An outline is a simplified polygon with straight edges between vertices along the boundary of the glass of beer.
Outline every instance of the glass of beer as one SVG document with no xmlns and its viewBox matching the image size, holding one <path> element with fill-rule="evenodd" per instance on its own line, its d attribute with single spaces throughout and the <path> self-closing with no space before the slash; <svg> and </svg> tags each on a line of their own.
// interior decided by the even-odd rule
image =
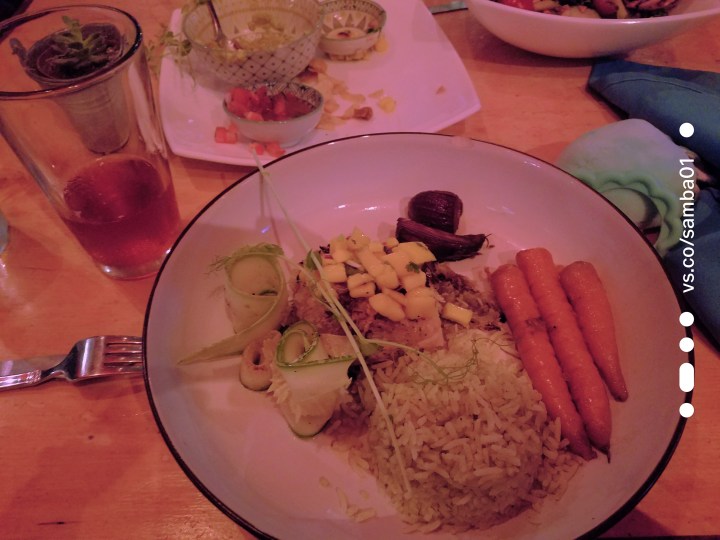
<svg viewBox="0 0 720 540">
<path fill-rule="evenodd" d="M 142 29 L 132 15 L 110 6 L 60 6 L 7 19 L 0 26 L 0 131 L 54 207 L 61 219 L 104 273 L 115 278 L 128 279 L 144 277 L 156 273 L 179 232 L 179 213 L 167 159 L 167 152 L 144 50 Z"/>
</svg>

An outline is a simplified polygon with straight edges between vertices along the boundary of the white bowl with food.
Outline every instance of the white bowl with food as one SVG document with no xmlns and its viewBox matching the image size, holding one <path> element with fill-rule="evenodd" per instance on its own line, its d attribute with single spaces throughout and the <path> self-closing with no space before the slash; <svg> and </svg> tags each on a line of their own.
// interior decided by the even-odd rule
<svg viewBox="0 0 720 540">
<path fill-rule="evenodd" d="M 720 15 L 720 4 L 714 0 L 647 1 L 643 2 L 617 0 L 620 5 L 636 6 L 630 8 L 629 18 L 602 18 L 593 7 L 593 3 L 601 0 L 587 0 L 588 7 L 567 9 L 553 0 L 510 0 L 510 6 L 494 0 L 468 0 L 467 4 L 471 13 L 489 32 L 505 42 L 528 51 L 549 56 L 567 58 L 591 58 L 624 53 L 660 42 L 691 29 Z M 521 8 L 517 5 L 535 6 L 539 9 L 547 9 L 548 13 Z M 612 10 L 615 0 L 602 0 L 607 5 L 606 9 Z M 564 16 L 550 11 L 564 12 Z"/>
<path fill-rule="evenodd" d="M 387 20 L 387 13 L 381 5 L 371 0 L 328 0 L 323 3 L 323 11 L 322 34 L 319 44 L 320 49 L 331 59 L 344 61 L 351 60 L 360 60 L 366 57 L 377 44 Z"/>
<path fill-rule="evenodd" d="M 693 357 L 676 346 L 689 332 L 677 322 L 682 307 L 651 245 L 617 209 L 583 183 L 547 163 L 503 147 L 462 138 L 427 134 L 377 134 L 333 141 L 286 156 L 240 180 L 208 204 L 186 227 L 156 278 L 147 311 L 144 332 L 146 386 L 157 424 L 174 457 L 199 489 L 229 517 L 259 537 L 445 539 L 464 528 L 461 538 L 568 538 L 600 534 L 628 513 L 654 484 L 671 457 L 685 425 L 678 408 L 691 397 L 677 386 L 678 368 Z M 623 374 L 629 395 L 624 401 L 608 401 L 612 422 L 608 460 L 602 454 L 584 459 L 569 451 L 522 363 L 493 299 L 487 272 L 513 261 L 520 250 L 544 246 L 561 266 L 580 259 L 594 265 L 606 289 L 613 315 Z M 363 337 L 356 351 L 347 335 L 331 331 L 345 316 L 328 292 L 330 280 L 341 306 L 354 302 L 348 312 Z M 444 266 L 426 265 L 427 250 L 413 240 L 418 234 Z M 450 220 L 435 219 L 436 209 L 447 205 Z M 425 205 L 412 197 L 431 191 Z M 372 380 L 384 405 L 373 401 Z"/>
<path fill-rule="evenodd" d="M 324 100 L 322 94 L 311 86 L 293 82 L 260 84 L 248 87 L 234 87 L 223 102 L 223 107 L 230 120 L 236 127 L 239 133 L 249 140 L 264 143 L 276 143 L 284 147 L 296 145 L 318 125 L 323 111 Z"/>
<path fill-rule="evenodd" d="M 191 54 L 198 68 L 211 73 L 224 82 L 236 85 L 249 85 L 265 82 L 289 81 L 303 71 L 315 55 L 321 32 L 322 7 L 317 0 L 264 0 L 260 2 L 249 0 L 215 0 L 214 4 L 222 30 L 232 44 L 219 44 L 216 40 L 215 32 L 208 6 L 203 3 L 198 4 L 184 15 L 182 22 L 182 32 L 191 45 Z"/>
</svg>

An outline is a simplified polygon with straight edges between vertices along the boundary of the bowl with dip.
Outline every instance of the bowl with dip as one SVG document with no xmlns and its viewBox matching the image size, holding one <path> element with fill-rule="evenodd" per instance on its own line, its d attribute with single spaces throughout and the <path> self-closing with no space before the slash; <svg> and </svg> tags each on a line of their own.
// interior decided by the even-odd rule
<svg viewBox="0 0 720 540">
<path fill-rule="evenodd" d="M 303 71 L 315 55 L 320 38 L 323 8 L 317 0 L 216 0 L 214 4 L 220 24 L 230 43 L 221 46 L 216 40 L 208 5 L 200 4 L 183 16 L 182 31 L 191 44 L 191 53 L 197 63 L 215 74 L 219 79 L 234 85 L 248 86 L 264 82 L 280 82 L 289 81 Z"/>
<path fill-rule="evenodd" d="M 387 19 L 386 11 L 378 4 L 370 0 L 330 0 L 323 3 L 322 33 L 319 45 L 320 49 L 332 60 L 360 60 L 366 57 L 377 43 Z"/>
</svg>

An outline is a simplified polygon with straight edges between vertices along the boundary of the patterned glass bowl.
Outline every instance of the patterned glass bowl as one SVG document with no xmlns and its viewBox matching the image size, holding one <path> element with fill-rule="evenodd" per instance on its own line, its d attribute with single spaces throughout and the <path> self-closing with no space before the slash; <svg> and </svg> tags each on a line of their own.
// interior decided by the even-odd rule
<svg viewBox="0 0 720 540">
<path fill-rule="evenodd" d="M 367 54 L 378 41 L 388 16 L 382 6 L 370 0 L 330 0 L 323 2 L 322 36 L 319 45 L 321 50 L 334 60 L 358 60 L 364 58 Z"/>
<path fill-rule="evenodd" d="M 281 93 L 294 95 L 311 106 L 311 110 L 305 114 L 285 120 L 254 120 L 242 117 L 228 110 L 227 103 L 223 101 L 223 108 L 240 133 L 247 139 L 263 143 L 276 143 L 284 147 L 289 147 L 298 143 L 317 126 L 321 118 L 324 102 L 322 94 L 314 88 L 295 82 L 264 84 L 253 85 L 247 88 L 254 92 L 261 86 L 265 86 L 269 96 Z"/>
<path fill-rule="evenodd" d="M 191 43 L 192 53 L 203 67 L 210 70 L 220 79 L 231 84 L 247 86 L 264 82 L 288 81 L 303 71 L 314 56 L 320 39 L 323 9 L 317 0 L 215 0 L 214 4 L 224 33 L 238 44 L 238 50 L 225 50 L 216 44 L 208 7 L 201 3 L 183 17 L 182 29 L 185 36 Z"/>
</svg>

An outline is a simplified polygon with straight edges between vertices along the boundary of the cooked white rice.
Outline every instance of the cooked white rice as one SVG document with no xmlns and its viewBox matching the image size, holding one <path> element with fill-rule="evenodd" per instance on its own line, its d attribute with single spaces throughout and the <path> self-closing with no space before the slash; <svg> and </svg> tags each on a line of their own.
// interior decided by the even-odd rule
<svg viewBox="0 0 720 540">
<path fill-rule="evenodd" d="M 578 467 L 578 459 L 564 449 L 566 442 L 561 440 L 559 422 L 549 420 L 546 409 L 523 369 L 509 339 L 498 345 L 503 333 L 468 330 L 452 338 L 447 351 L 431 354 L 432 361 L 406 356 L 374 366 L 374 378 L 392 420 L 400 448 L 400 456 L 410 490 L 406 485 L 386 424 L 365 381 L 359 383 L 356 407 L 348 406 L 328 430 L 338 444 L 348 450 L 350 462 L 374 474 L 405 520 L 417 529 L 427 531 L 448 526 L 455 530 L 488 527 L 506 520 L 527 508 L 538 505 L 547 495 L 561 493 L 570 474 Z"/>
</svg>

